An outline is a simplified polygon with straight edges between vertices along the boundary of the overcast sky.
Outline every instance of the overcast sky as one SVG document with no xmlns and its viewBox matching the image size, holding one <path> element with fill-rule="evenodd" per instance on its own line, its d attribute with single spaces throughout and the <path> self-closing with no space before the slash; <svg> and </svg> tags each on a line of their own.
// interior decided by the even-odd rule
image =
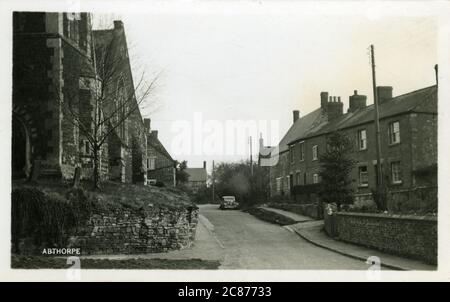
<svg viewBox="0 0 450 302">
<path fill-rule="evenodd" d="M 237 120 L 264 122 L 274 121 L 278 122 L 277 135 L 262 133 L 268 145 L 276 145 L 292 123 L 292 110 L 300 110 L 300 115 L 305 115 L 320 106 L 320 91 L 327 91 L 332 95 L 341 96 L 346 112 L 348 105 L 348 97 L 355 90 L 368 96 L 368 104 L 373 103 L 371 73 L 368 49 L 370 44 L 375 44 L 377 84 L 393 86 L 394 96 L 435 84 L 434 66 L 437 62 L 437 24 L 435 18 L 427 17 L 378 16 L 373 17 L 362 14 L 346 15 L 308 13 L 308 11 L 279 10 L 275 13 L 257 14 L 236 11 L 200 13 L 186 11 L 180 12 L 111 15 L 106 19 L 110 24 L 114 18 L 123 20 L 129 45 L 134 78 L 144 69 L 149 77 L 161 72 L 158 86 L 153 95 L 155 107 L 144 110 L 143 115 L 152 118 L 152 128 L 159 131 L 159 138 L 176 160 L 186 159 L 191 167 L 201 166 L 203 160 L 207 160 L 209 168 L 212 158 L 217 161 L 245 159 L 249 153 L 231 155 L 182 152 L 173 145 L 178 133 L 174 132 L 174 123 L 184 120 L 193 124 L 195 113 L 204 120 L 214 120 L 224 125 L 226 121 Z M 247 140 L 225 140 L 226 144 L 239 144 L 247 151 Z M 224 140 L 220 134 L 214 134 L 218 140 Z M 255 137 L 253 152 L 257 152 Z"/>
</svg>

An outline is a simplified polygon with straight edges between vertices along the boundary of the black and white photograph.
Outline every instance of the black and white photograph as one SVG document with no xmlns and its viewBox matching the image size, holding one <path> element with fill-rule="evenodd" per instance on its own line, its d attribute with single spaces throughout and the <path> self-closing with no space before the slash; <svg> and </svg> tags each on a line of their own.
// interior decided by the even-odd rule
<svg viewBox="0 0 450 302">
<path fill-rule="evenodd" d="M 131 1 L 127 2 L 53 1 L 14 3 L 2 0 L 2 63 L 2 135 L 3 141 L 1 255 L 7 265 L 1 279 L 69 281 L 144 280 L 174 281 L 255 280 L 327 280 L 394 281 L 407 277 L 422 281 L 449 281 L 449 204 L 445 193 L 449 167 L 445 160 L 448 143 L 448 83 L 450 55 L 450 3 L 446 1 L 362 1 Z M 270 296 L 270 289 L 262 289 L 262 295 Z"/>
</svg>

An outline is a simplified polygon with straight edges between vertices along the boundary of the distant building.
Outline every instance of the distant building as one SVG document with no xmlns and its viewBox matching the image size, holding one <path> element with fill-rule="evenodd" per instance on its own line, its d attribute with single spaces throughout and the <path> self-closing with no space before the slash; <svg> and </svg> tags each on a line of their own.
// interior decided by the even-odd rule
<svg viewBox="0 0 450 302">
<path fill-rule="evenodd" d="M 207 184 L 207 176 L 206 165 L 206 161 L 203 162 L 203 167 L 201 168 L 186 168 L 184 171 L 188 174 L 188 178 L 187 185 L 191 188 L 193 192 L 197 192 L 201 187 L 205 187 Z"/>
<path fill-rule="evenodd" d="M 366 105 L 367 96 L 359 95 L 356 90 L 349 98 L 349 110 L 343 114 L 343 104 L 339 97 L 329 96 L 327 92 L 320 93 L 321 107 L 300 118 L 298 111 L 294 111 L 292 126 L 280 141 L 277 154 L 273 151 L 271 157 L 278 157 L 278 163 L 270 168 L 270 184 L 271 196 L 281 195 L 290 196 L 294 187 L 320 183 L 320 165 L 319 158 L 326 148 L 326 136 L 337 129 L 343 132 L 354 142 L 354 149 L 351 156 L 357 163 L 351 174 L 356 202 L 372 201 L 371 190 L 377 188 L 377 165 L 374 117 L 374 105 Z M 378 87 L 381 139 L 381 160 L 384 178 L 390 192 L 408 192 L 437 187 L 437 85 L 393 97 L 391 87 Z"/>
<path fill-rule="evenodd" d="M 158 130 L 152 130 L 150 125 L 151 119 L 144 119 L 145 126 L 147 133 L 147 179 L 150 184 L 155 184 L 162 183 L 166 186 L 176 186 L 176 173 L 175 162 L 158 138 Z"/>
</svg>

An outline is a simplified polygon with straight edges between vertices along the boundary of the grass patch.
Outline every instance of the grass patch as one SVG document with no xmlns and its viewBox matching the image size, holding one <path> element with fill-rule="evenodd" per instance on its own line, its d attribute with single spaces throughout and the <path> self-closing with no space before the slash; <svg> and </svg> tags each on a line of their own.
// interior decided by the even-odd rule
<svg viewBox="0 0 450 302">
<path fill-rule="evenodd" d="M 193 204 L 187 194 L 179 189 L 171 187 L 158 187 L 149 185 L 145 186 L 136 184 L 107 181 L 102 182 L 100 190 L 93 190 L 92 182 L 85 181 L 80 183 L 80 188 L 84 193 L 89 201 L 93 201 L 99 206 L 116 208 L 119 205 L 134 208 L 158 207 L 158 206 L 179 208 L 193 206 Z M 33 183 L 22 181 L 17 181 L 13 182 L 12 189 L 29 188 L 34 188 L 38 189 L 47 195 L 60 200 L 68 199 L 67 193 L 72 191 L 70 184 L 63 181 L 41 180 Z"/>
<path fill-rule="evenodd" d="M 220 261 L 210 260 L 193 259 L 181 260 L 159 259 L 128 259 L 120 260 L 98 259 L 81 259 L 81 269 L 173 269 L 217 269 L 220 265 Z M 25 256 L 13 255 L 11 258 L 11 268 L 16 269 L 67 269 L 73 266 L 66 263 L 66 258 L 37 256 Z"/>
</svg>

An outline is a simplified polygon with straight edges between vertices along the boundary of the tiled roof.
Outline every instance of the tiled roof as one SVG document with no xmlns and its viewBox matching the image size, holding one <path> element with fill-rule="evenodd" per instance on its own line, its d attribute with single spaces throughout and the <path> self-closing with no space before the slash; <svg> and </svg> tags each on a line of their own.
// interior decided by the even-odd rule
<svg viewBox="0 0 450 302">
<path fill-rule="evenodd" d="M 304 136 L 313 127 L 322 122 L 325 118 L 322 113 L 320 108 L 300 118 L 294 123 L 281 140 L 279 144 L 279 151 L 280 153 L 288 150 L 288 143 L 292 141 L 298 137 Z"/>
<path fill-rule="evenodd" d="M 187 168 L 184 170 L 189 176 L 189 181 L 199 181 L 206 182 L 207 178 L 207 174 L 206 169 L 202 168 Z"/>
<path fill-rule="evenodd" d="M 164 146 L 160 141 L 157 136 L 150 133 L 147 137 L 147 145 L 154 148 L 156 151 L 162 154 L 169 159 L 173 161 L 173 160 L 171 156 Z"/>
<path fill-rule="evenodd" d="M 417 112 L 437 114 L 437 86 L 432 86 L 398 96 L 386 101 L 379 106 L 379 115 L 381 119 L 405 113 Z M 372 104 L 362 109 L 344 114 L 340 117 L 329 122 L 325 119 L 321 119 L 320 122 L 309 128 L 305 126 L 289 135 L 290 140 L 286 144 L 298 141 L 310 137 L 331 132 L 338 129 L 343 129 L 362 124 L 368 123 L 374 121 L 374 105 Z M 307 129 L 305 132 L 303 128 Z"/>
</svg>

